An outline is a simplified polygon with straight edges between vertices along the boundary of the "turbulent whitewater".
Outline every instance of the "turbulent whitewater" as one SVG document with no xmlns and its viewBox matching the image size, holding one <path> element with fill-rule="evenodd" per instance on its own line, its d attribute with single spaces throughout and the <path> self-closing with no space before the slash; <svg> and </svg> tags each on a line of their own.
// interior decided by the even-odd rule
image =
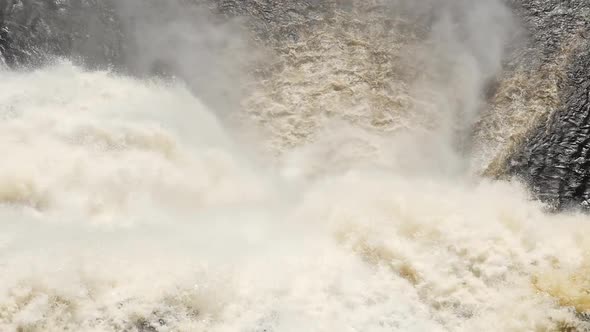
<svg viewBox="0 0 590 332">
<path fill-rule="evenodd" d="M 329 331 L 545 330 L 564 324 L 578 324 L 571 306 L 587 307 L 585 271 L 590 243 L 583 235 L 588 226 L 585 216 L 544 215 L 539 203 L 530 201 L 518 185 L 474 179 L 409 174 L 402 169 L 366 167 L 339 172 L 339 162 L 322 153 L 293 153 L 291 164 L 279 170 L 247 157 L 211 112 L 179 84 L 160 81 L 141 81 L 105 72 L 87 72 L 66 62 L 28 73 L 4 72 L 0 90 L 3 163 L 0 172 L 2 214 L 0 323 L 3 330 L 42 331 L 77 330 L 212 331 L 297 331 L 306 330 Z M 310 180 L 298 175 L 314 165 L 326 163 L 323 177 Z"/>
<path fill-rule="evenodd" d="M 236 69 L 207 60 L 210 55 L 179 46 L 161 58 L 173 74 L 147 75 L 80 65 L 78 59 L 53 59 L 38 68 L 0 68 L 0 331 L 585 331 L 590 330 L 590 248 L 588 215 L 576 212 L 550 213 L 519 180 L 492 180 L 479 175 L 502 150 L 512 149 L 500 143 L 528 128 L 502 123 L 507 115 L 483 95 L 489 84 L 499 73 L 519 25 L 506 7 L 495 1 L 451 1 L 436 10 L 432 32 L 408 27 L 405 14 L 393 17 L 392 30 L 372 30 L 353 18 L 355 12 L 336 11 L 336 16 L 285 44 L 251 53 L 272 63 L 245 81 L 219 78 L 217 71 Z M 181 20 L 168 31 L 173 34 L 188 28 Z M 489 110 L 487 119 L 498 126 L 489 129 L 480 114 Z M 363 16 L 367 23 L 379 21 L 382 14 Z M 195 35 L 186 35 L 179 45 L 195 42 Z M 433 10 L 408 6 L 409 12 Z M 519 83 L 508 79 L 502 88 Z M 243 83 L 245 90 L 232 94 Z"/>
</svg>

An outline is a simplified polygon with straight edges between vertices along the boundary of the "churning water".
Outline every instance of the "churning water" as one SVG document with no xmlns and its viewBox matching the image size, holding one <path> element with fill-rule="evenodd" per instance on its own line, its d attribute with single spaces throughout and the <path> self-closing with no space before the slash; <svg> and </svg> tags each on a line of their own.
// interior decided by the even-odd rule
<svg viewBox="0 0 590 332">
<path fill-rule="evenodd" d="M 519 183 L 492 181 L 476 176 L 473 158 L 453 147 L 452 130 L 428 125 L 415 130 L 376 132 L 367 126 L 310 115 L 304 99 L 283 123 L 271 112 L 250 112 L 272 124 L 267 134 L 252 135 L 250 127 L 229 124 L 210 110 L 180 82 L 165 80 L 141 80 L 106 71 L 87 71 L 64 60 L 34 71 L 3 70 L 0 86 L 0 331 L 507 331 L 584 330 L 586 322 L 582 313 L 590 308 L 590 246 L 588 217 L 576 214 L 547 214 Z M 460 47 L 462 60 L 454 68 L 471 67 L 448 74 L 465 97 L 452 96 L 443 81 L 415 84 L 439 93 L 431 102 L 441 106 L 441 97 L 452 114 L 459 107 L 470 110 L 482 82 L 495 67 L 492 62 L 479 62 Z M 314 137 L 295 144 L 275 135 L 287 133 L 297 119 L 309 124 Z M 251 146 L 269 143 L 281 153 L 266 154 Z M 300 87 L 281 84 L 287 94 L 307 95 Z M 456 117 L 444 113 L 443 125 Z M 260 106 L 265 94 L 255 96 Z M 412 88 L 414 96 L 425 89 Z M 345 104 L 325 104 L 323 109 Z M 308 75 L 320 72 L 311 66 Z M 295 75 L 279 77 L 295 81 Z"/>
</svg>

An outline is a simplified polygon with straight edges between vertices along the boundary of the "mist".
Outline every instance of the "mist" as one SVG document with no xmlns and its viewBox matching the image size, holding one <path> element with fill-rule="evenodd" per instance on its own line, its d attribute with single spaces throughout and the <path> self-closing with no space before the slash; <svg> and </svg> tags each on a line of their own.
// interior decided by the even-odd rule
<svg viewBox="0 0 590 332">
<path fill-rule="evenodd" d="M 238 24 L 237 19 L 225 19 L 214 14 L 213 6 L 195 1 L 152 1 L 130 0 L 114 4 L 118 15 L 127 34 L 129 67 L 132 73 L 144 76 L 153 75 L 175 77 L 185 82 L 193 92 L 210 107 L 221 115 L 238 111 L 239 104 L 251 75 L 248 71 L 262 56 L 249 37 L 245 27 Z"/>
<path fill-rule="evenodd" d="M 469 154 L 472 126 L 486 107 L 485 88 L 501 73 L 503 61 L 510 46 L 516 42 L 515 37 L 519 35 L 519 25 L 508 7 L 502 1 L 428 1 L 380 0 L 373 5 L 381 9 L 383 18 L 409 22 L 410 29 L 423 32 L 402 46 L 404 51 L 396 66 L 405 67 L 408 73 L 397 80 L 410 86 L 407 94 L 413 100 L 409 106 L 413 118 L 418 118 L 417 127 L 437 128 L 434 140 L 444 140 L 448 146 L 459 154 Z M 256 93 L 257 82 L 281 74 L 280 64 L 275 72 L 263 67 L 269 63 L 281 63 L 280 57 L 286 48 L 305 42 L 306 28 L 294 28 L 294 34 L 300 34 L 293 42 L 286 38 L 277 45 L 261 42 L 249 21 L 267 21 L 265 17 L 220 16 L 217 5 L 194 1 L 178 1 L 160 2 L 133 0 L 116 4 L 118 15 L 128 36 L 129 65 L 132 71 L 141 75 L 171 75 L 186 82 L 192 92 L 219 114 L 237 113 L 243 106 L 243 100 Z M 357 8 L 361 12 L 372 5 L 352 1 L 348 5 L 335 3 L 330 10 L 337 12 Z M 331 24 L 330 17 L 320 18 L 319 26 Z M 272 10 L 281 5 L 270 3 L 258 6 Z M 275 24 L 282 26 L 288 18 L 278 17 Z M 265 76 L 256 75 L 260 70 L 266 71 Z M 332 102 L 337 106 L 339 101 L 336 97 Z"/>
</svg>

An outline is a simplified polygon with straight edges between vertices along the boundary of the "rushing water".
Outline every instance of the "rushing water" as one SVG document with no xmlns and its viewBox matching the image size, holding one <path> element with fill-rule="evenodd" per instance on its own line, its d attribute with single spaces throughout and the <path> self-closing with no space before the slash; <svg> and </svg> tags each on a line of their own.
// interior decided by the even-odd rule
<svg viewBox="0 0 590 332">
<path fill-rule="evenodd" d="M 411 141 L 404 137 L 389 167 L 364 164 L 341 169 L 347 158 L 332 158 L 328 150 L 353 155 L 371 150 L 374 155 L 388 155 L 396 139 L 367 146 L 338 142 L 333 136 L 288 154 L 280 167 L 249 156 L 210 112 L 179 83 L 140 81 L 105 72 L 87 72 L 66 62 L 31 72 L 4 72 L 0 85 L 2 165 L 0 169 L 1 230 L 0 283 L 0 329 L 7 331 L 111 330 L 178 331 L 326 331 L 549 330 L 558 325 L 577 321 L 569 305 L 588 306 L 584 270 L 588 260 L 587 220 L 584 216 L 547 215 L 518 185 L 414 170 L 403 157 L 411 152 Z M 321 176 L 308 177 L 320 167 Z"/>
<path fill-rule="evenodd" d="M 321 86 L 333 84 L 329 66 L 362 70 L 358 62 L 329 62 L 344 59 L 327 50 L 307 67 L 285 67 L 284 72 L 265 81 L 249 102 L 247 115 L 269 125 L 264 133 L 256 133 L 256 125 L 235 123 L 207 108 L 182 81 L 132 78 L 109 71 L 88 71 L 65 60 L 30 71 L 0 70 L 0 331 L 527 331 L 571 331 L 589 329 L 583 313 L 590 309 L 588 217 L 580 214 L 547 214 L 519 183 L 494 181 L 478 177 L 477 156 L 455 148 L 454 121 L 476 108 L 486 78 L 498 69 L 499 56 L 480 51 L 481 43 L 454 44 L 442 33 L 432 40 L 440 58 L 425 65 L 436 79 L 426 75 L 405 90 L 393 87 L 387 92 L 414 101 L 429 90 L 428 111 L 413 106 L 414 113 L 391 120 L 392 126 L 406 120 L 405 130 L 375 130 L 361 108 L 349 108 L 351 99 L 329 98 L 339 87 L 317 94 L 313 82 L 301 83 L 302 77 L 314 77 Z M 284 106 L 266 99 L 279 92 L 298 101 Z M 327 109 L 345 114 L 344 119 L 328 119 L 318 113 Z M 497 29 L 492 25 L 467 35 L 467 41 Z M 422 123 L 434 115 L 436 125 L 414 126 L 412 121 Z M 358 84 L 361 97 L 377 91 Z M 279 153 L 264 153 L 267 146 L 278 147 Z M 304 98 L 318 94 L 313 104 Z M 277 108 L 290 115 L 279 118 Z M 444 61 L 458 56 L 461 61 Z"/>
</svg>

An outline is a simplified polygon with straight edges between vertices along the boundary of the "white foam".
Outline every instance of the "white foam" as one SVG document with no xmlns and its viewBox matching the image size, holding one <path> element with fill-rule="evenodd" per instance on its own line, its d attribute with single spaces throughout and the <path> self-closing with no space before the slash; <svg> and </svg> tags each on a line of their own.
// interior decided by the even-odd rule
<svg viewBox="0 0 590 332">
<path fill-rule="evenodd" d="M 517 331 L 552 330 L 560 324 L 580 324 L 570 308 L 560 306 L 557 299 L 535 288 L 534 278 L 584 268 L 589 247 L 582 235 L 589 227 L 585 216 L 545 215 L 517 184 L 495 183 L 434 170 L 443 158 L 417 170 L 412 166 L 423 165 L 429 150 L 417 151 L 410 138 L 373 136 L 362 131 L 345 130 L 285 155 L 280 169 L 264 168 L 245 157 L 213 115 L 179 84 L 140 81 L 105 72 L 86 72 L 65 62 L 32 73 L 5 72 L 0 83 L 0 201 L 0 330 L 55 331 L 122 331 Z"/>
</svg>

